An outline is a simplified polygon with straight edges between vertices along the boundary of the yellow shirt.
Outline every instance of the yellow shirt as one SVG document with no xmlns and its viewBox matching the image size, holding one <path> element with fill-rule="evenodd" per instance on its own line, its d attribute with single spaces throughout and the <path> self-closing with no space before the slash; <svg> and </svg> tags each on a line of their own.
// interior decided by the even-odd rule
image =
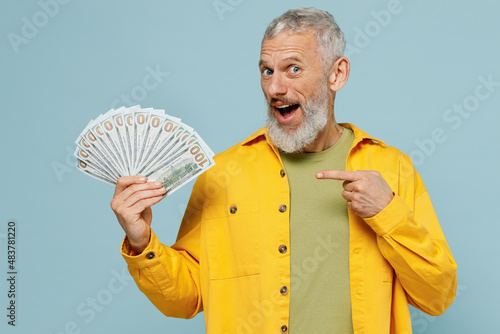
<svg viewBox="0 0 500 334">
<path fill-rule="evenodd" d="M 197 179 L 175 243 L 172 247 L 162 245 L 152 231 L 149 246 L 139 255 L 133 254 L 126 238 L 121 250 L 133 278 L 138 286 L 161 312 L 168 316 L 190 318 L 204 310 L 207 334 L 261 333 L 284 333 L 288 332 L 289 294 L 282 294 L 282 286 L 290 286 L 289 218 L 288 211 L 290 204 L 288 181 L 277 149 L 267 138 L 265 129 L 261 129 L 241 143 L 216 156 L 216 165 Z M 447 244 L 423 183 L 407 156 L 349 124 L 340 124 L 354 131 L 355 138 L 346 160 L 346 170 L 378 170 L 396 195 L 386 208 L 372 218 L 362 219 L 349 211 L 349 263 L 353 327 L 356 334 L 388 333 L 406 334 L 412 332 L 408 303 L 431 315 L 440 315 L 454 300 L 456 289 L 456 265 Z"/>
</svg>

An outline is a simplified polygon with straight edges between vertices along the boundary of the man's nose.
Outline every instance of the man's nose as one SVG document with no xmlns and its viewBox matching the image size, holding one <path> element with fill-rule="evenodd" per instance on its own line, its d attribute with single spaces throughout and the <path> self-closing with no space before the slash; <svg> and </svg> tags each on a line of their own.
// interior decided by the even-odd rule
<svg viewBox="0 0 500 334">
<path fill-rule="evenodd" d="M 268 88 L 268 93 L 269 93 L 271 97 L 279 97 L 287 94 L 287 88 L 285 80 L 279 73 L 274 73 L 272 76 L 270 84 Z"/>
</svg>

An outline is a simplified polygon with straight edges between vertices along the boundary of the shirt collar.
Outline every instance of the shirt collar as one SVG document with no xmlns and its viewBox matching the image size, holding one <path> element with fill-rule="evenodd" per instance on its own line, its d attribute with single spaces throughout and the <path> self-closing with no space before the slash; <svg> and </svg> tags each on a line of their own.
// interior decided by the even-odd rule
<svg viewBox="0 0 500 334">
<path fill-rule="evenodd" d="M 344 128 L 348 128 L 352 130 L 354 134 L 355 138 L 353 143 L 353 147 L 365 140 L 369 140 L 374 143 L 379 144 L 383 146 L 387 146 L 383 141 L 369 135 L 364 131 L 349 123 L 340 123 L 339 125 L 343 126 Z M 245 139 L 242 143 L 243 146 L 250 146 L 265 140 L 270 146 L 275 147 L 270 140 L 267 133 L 267 128 L 263 127 Z"/>
</svg>

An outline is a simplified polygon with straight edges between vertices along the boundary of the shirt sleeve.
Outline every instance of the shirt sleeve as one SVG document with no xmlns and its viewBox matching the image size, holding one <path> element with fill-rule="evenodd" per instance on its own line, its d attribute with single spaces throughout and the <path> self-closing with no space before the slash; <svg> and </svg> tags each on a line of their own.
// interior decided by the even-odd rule
<svg viewBox="0 0 500 334">
<path fill-rule="evenodd" d="M 409 186 L 400 186 L 393 199 L 386 208 L 373 217 L 364 219 L 377 235 L 377 240 L 380 251 L 391 265 L 407 294 L 409 303 L 426 313 L 432 315 L 441 315 L 454 300 L 457 286 L 456 265 L 441 228 L 429 196 L 418 173 L 414 170 L 409 161 L 403 162 L 408 164 L 401 170 L 412 171 L 409 178 L 407 174 L 400 183 Z"/>
<path fill-rule="evenodd" d="M 181 318 L 191 318 L 203 310 L 199 269 L 199 246 L 201 210 L 192 210 L 192 203 L 196 197 L 195 191 L 196 184 L 180 229 L 176 244 L 171 247 L 161 244 L 155 233 L 151 230 L 150 242 L 146 249 L 140 254 L 135 254 L 132 250 L 126 236 L 122 244 L 121 253 L 128 265 L 128 269 L 137 286 L 160 311 L 167 316 Z"/>
</svg>

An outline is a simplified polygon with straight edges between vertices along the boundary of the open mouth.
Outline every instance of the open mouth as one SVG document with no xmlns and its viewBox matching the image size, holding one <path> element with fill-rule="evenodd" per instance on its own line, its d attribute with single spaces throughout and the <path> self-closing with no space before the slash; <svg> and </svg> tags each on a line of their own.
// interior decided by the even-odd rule
<svg viewBox="0 0 500 334">
<path fill-rule="evenodd" d="M 289 105 L 275 106 L 276 110 L 280 113 L 283 118 L 287 118 L 290 115 L 297 110 L 300 105 L 298 104 L 291 104 Z"/>
</svg>

